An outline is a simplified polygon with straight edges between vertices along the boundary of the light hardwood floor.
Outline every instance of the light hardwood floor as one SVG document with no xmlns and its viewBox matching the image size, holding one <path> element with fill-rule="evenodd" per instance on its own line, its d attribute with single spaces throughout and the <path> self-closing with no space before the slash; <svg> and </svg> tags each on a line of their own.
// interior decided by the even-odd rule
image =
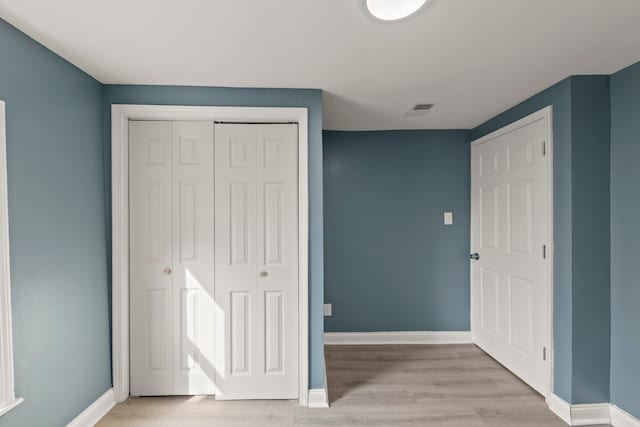
<svg viewBox="0 0 640 427">
<path fill-rule="evenodd" d="M 221 426 L 228 427 L 315 426 L 409 426 L 438 427 L 442 426 L 561 427 L 566 425 L 547 408 L 544 399 L 474 345 L 390 345 L 386 346 L 326 346 L 327 372 L 331 405 L 330 409 L 312 409 L 298 407 L 295 401 L 216 401 L 210 397 L 133 398 L 117 406 L 99 423 L 98 427 L 180 427 Z"/>
</svg>

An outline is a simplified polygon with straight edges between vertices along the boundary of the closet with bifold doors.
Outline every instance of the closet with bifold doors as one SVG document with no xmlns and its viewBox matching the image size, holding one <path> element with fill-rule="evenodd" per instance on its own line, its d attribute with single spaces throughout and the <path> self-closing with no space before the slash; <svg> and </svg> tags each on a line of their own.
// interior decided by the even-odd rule
<svg viewBox="0 0 640 427">
<path fill-rule="evenodd" d="M 215 394 L 217 399 L 298 399 L 298 338 L 298 130 L 296 124 L 215 123 L 211 121 L 131 121 L 129 125 L 130 367 L 131 396 Z"/>
</svg>

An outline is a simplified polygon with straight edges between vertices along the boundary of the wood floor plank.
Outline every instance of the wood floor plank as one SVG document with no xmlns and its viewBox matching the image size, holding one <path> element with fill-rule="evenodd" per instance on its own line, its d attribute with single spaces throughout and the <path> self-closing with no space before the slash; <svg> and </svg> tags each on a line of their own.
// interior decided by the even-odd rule
<svg viewBox="0 0 640 427">
<path fill-rule="evenodd" d="M 325 351 L 331 408 L 327 409 L 300 408 L 295 401 L 217 401 L 212 397 L 133 398 L 115 407 L 97 426 L 101 427 L 228 427 L 284 427 L 293 426 L 316 427 L 328 426 L 467 427 L 565 427 L 564 423 L 548 409 L 542 397 L 474 345 L 386 345 L 382 346 L 327 346 Z"/>
</svg>

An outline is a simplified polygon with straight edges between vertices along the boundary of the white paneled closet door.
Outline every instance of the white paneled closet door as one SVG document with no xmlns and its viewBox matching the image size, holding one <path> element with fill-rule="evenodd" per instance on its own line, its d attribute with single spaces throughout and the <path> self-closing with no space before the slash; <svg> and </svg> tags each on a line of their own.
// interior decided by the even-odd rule
<svg viewBox="0 0 640 427">
<path fill-rule="evenodd" d="M 298 248 L 297 125 L 285 124 L 264 125 L 242 124 L 215 124 L 215 233 L 216 286 L 215 295 L 218 311 L 216 317 L 217 399 L 293 399 L 298 397 Z"/>
<path fill-rule="evenodd" d="M 167 122 L 137 121 L 130 124 L 130 331 L 131 395 L 186 395 L 215 393 L 214 344 L 214 277 L 213 252 L 214 248 L 213 205 L 213 122 Z"/>
</svg>

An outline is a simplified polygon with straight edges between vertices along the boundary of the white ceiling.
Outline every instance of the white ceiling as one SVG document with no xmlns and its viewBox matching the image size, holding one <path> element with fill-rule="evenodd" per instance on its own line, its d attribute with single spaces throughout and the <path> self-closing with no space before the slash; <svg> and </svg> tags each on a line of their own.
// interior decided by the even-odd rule
<svg viewBox="0 0 640 427">
<path fill-rule="evenodd" d="M 104 83 L 161 84 L 252 87 L 320 88 L 324 90 L 324 128 L 342 130 L 437 128 L 470 128 L 571 74 L 609 74 L 640 60 L 640 0 L 435 0 L 411 19 L 396 23 L 383 23 L 370 18 L 364 11 L 362 0 L 0 0 L 0 16 Z M 434 103 L 438 104 L 423 117 L 402 117 L 414 103 Z"/>
</svg>

